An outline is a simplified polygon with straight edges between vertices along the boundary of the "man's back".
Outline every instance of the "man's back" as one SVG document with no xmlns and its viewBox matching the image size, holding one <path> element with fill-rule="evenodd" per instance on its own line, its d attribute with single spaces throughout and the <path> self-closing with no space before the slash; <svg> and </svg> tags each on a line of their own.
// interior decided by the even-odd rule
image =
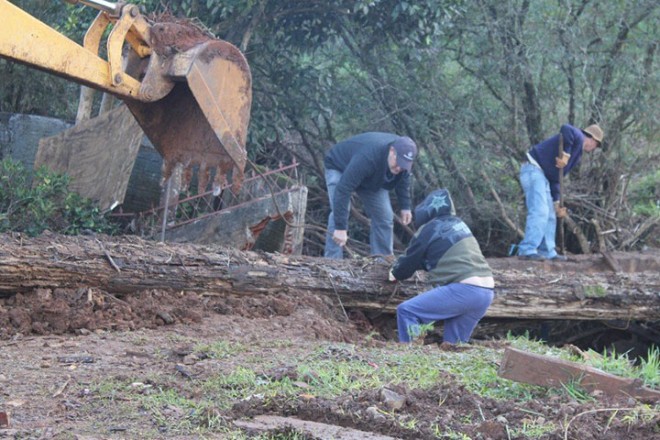
<svg viewBox="0 0 660 440">
<path fill-rule="evenodd" d="M 400 137 L 395 134 L 380 132 L 368 132 L 359 134 L 344 140 L 336 144 L 327 152 L 324 162 L 326 169 L 334 169 L 343 172 L 354 157 L 359 156 L 373 157 L 378 156 L 377 152 L 390 144 Z"/>
</svg>

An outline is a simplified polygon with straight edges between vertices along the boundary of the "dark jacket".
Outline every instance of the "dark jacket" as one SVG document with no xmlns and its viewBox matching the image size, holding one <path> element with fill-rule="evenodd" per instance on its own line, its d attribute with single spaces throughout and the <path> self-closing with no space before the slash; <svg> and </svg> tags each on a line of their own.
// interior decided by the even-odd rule
<svg viewBox="0 0 660 440">
<path fill-rule="evenodd" d="M 390 173 L 388 163 L 389 147 L 399 136 L 394 134 L 378 132 L 368 132 L 354 136 L 336 144 L 326 154 L 324 162 L 326 169 L 333 169 L 342 172 L 342 176 L 336 188 L 333 203 L 333 213 L 336 230 L 346 230 L 348 225 L 349 209 L 349 203 L 352 192 L 362 189 L 376 192 L 381 189 L 395 190 L 398 200 L 399 208 L 403 210 L 411 208 L 410 193 L 410 174 L 405 170 L 395 176 Z"/>
<path fill-rule="evenodd" d="M 545 140 L 531 148 L 529 153 L 540 166 L 549 182 L 552 198 L 555 201 L 559 200 L 559 168 L 557 168 L 555 160 L 558 156 L 559 138 L 559 133 Z M 570 154 L 570 156 L 567 166 L 563 168 L 564 175 L 568 174 L 570 170 L 580 163 L 583 150 L 583 144 L 585 137 L 581 130 L 568 124 L 561 126 L 560 132 L 563 137 L 563 148 L 564 152 Z"/>
<path fill-rule="evenodd" d="M 428 281 L 437 286 L 459 282 L 473 276 L 492 277 L 492 272 L 468 226 L 456 215 L 452 199 L 447 189 L 438 189 L 429 194 L 424 201 L 415 208 L 414 215 L 415 226 L 419 229 L 411 241 L 404 255 L 398 258 L 391 272 L 397 280 L 404 280 L 410 277 L 418 270 L 424 270 L 429 272 Z"/>
</svg>

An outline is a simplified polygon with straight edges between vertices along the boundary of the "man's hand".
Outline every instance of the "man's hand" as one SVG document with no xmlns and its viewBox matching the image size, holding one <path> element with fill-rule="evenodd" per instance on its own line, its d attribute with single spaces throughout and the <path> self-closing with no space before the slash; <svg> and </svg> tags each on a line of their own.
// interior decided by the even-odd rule
<svg viewBox="0 0 660 440">
<path fill-rule="evenodd" d="M 412 220 L 412 215 L 411 210 L 401 210 L 400 215 L 402 224 L 405 225 L 409 225 Z"/>
<path fill-rule="evenodd" d="M 392 272 L 392 270 L 390 270 L 388 274 L 388 281 L 391 282 L 397 282 L 397 280 L 394 276 Z"/>
<path fill-rule="evenodd" d="M 567 211 L 566 207 L 561 207 L 559 206 L 559 202 L 554 202 L 554 206 L 556 215 L 556 217 L 561 219 L 567 217 Z"/>
<path fill-rule="evenodd" d="M 347 231 L 345 230 L 335 230 L 333 234 L 333 241 L 342 248 L 346 243 L 347 241 Z"/>
<path fill-rule="evenodd" d="M 570 156 L 570 155 L 564 152 L 561 157 L 556 157 L 556 167 L 561 169 L 567 166 Z"/>
</svg>

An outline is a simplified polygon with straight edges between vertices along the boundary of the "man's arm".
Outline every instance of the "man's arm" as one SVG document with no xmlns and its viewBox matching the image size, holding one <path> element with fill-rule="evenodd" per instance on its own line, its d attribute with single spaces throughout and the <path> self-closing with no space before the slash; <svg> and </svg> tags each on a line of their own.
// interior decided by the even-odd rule
<svg viewBox="0 0 660 440">
<path fill-rule="evenodd" d="M 412 219 L 411 207 L 410 186 L 410 180 L 411 180 L 409 172 L 404 172 L 400 179 L 395 188 L 395 192 L 397 196 L 398 204 L 400 211 L 401 220 L 404 225 L 406 225 L 410 223 Z"/>
<path fill-rule="evenodd" d="M 425 231 L 426 228 L 422 227 L 411 241 L 404 255 L 398 258 L 391 271 L 392 275 L 398 280 L 404 280 L 409 278 L 416 272 L 414 271 L 425 269 L 423 264 L 432 231 Z"/>
<path fill-rule="evenodd" d="M 369 163 L 362 157 L 356 156 L 351 161 L 343 172 L 335 191 L 333 203 L 333 213 L 335 224 L 335 229 L 346 231 L 348 226 L 349 206 L 351 195 L 360 185 L 373 171 L 369 169 Z"/>
<path fill-rule="evenodd" d="M 575 155 L 582 146 L 583 135 L 580 130 L 573 126 L 569 124 L 564 124 L 560 129 L 560 133 L 563 138 L 563 150 L 569 157 Z"/>
<path fill-rule="evenodd" d="M 571 158 L 574 154 L 577 159 L 580 155 L 578 150 L 581 145 L 581 134 L 578 129 L 568 124 L 561 125 L 559 138 L 557 145 L 555 160 L 555 166 L 558 168 L 557 173 L 557 178 L 562 172 L 565 176 L 573 165 L 569 166 L 567 165 L 575 160 L 571 161 Z M 550 189 L 553 202 L 559 201 L 560 189 L 559 179 L 549 178 Z M 562 143 L 563 154 L 559 155 L 559 144 Z"/>
</svg>

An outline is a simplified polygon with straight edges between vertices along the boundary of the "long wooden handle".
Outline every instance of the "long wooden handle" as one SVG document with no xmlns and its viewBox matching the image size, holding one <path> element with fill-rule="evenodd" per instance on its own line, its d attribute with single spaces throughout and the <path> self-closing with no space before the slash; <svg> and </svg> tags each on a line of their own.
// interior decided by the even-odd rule
<svg viewBox="0 0 660 440">
<path fill-rule="evenodd" d="M 563 217 L 559 219 L 560 254 L 565 254 L 565 247 L 564 224 L 564 219 Z M 564 207 L 563 185 L 563 181 L 564 173 L 563 168 L 559 168 L 559 204 L 560 208 Z M 558 156 L 563 159 L 563 154 L 564 150 L 563 145 L 563 136 L 560 132 L 559 137 Z"/>
<path fill-rule="evenodd" d="M 563 168 L 559 168 L 559 203 L 560 207 L 564 207 L 563 186 L 563 181 L 564 173 Z M 563 160 L 563 154 L 564 150 L 563 145 L 563 136 L 560 132 L 559 136 L 558 157 Z"/>
</svg>

